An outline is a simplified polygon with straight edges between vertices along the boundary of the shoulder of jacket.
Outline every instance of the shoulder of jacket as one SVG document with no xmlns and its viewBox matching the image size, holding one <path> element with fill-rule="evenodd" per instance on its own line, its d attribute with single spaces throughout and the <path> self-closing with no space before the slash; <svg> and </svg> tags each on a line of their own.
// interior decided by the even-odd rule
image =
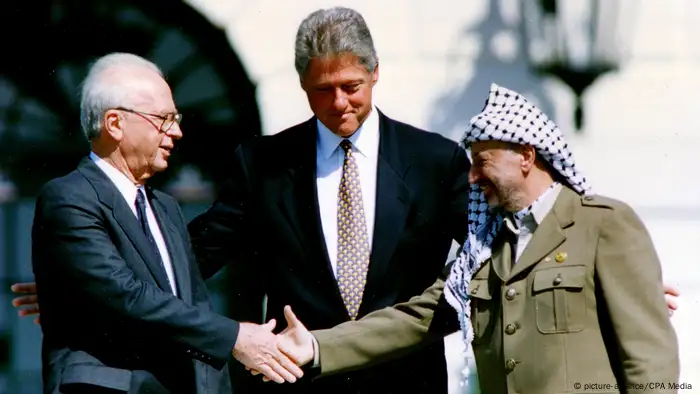
<svg viewBox="0 0 700 394">
<path fill-rule="evenodd" d="M 581 201 L 581 205 L 585 207 L 608 209 L 615 210 L 626 210 L 630 209 L 628 205 L 620 200 L 613 198 L 600 195 L 593 194 L 589 195 L 584 195 L 580 197 Z"/>
<path fill-rule="evenodd" d="M 82 175 L 77 169 L 65 175 L 52 179 L 45 183 L 40 189 L 38 195 L 40 197 L 56 198 L 62 196 L 68 196 L 79 199 L 88 198 L 88 199 L 92 197 L 90 192 L 95 190 L 92 185 L 85 176 Z"/>
</svg>

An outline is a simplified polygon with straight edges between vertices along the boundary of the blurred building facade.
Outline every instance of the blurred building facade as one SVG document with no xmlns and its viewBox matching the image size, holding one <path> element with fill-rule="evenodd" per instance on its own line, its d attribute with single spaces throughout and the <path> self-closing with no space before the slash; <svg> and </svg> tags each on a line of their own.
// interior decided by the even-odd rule
<svg viewBox="0 0 700 394">
<path fill-rule="evenodd" d="M 239 88 L 249 92 L 233 100 L 235 117 L 221 117 L 222 125 L 251 110 L 258 122 L 241 123 L 249 130 L 226 128 L 234 133 L 273 134 L 312 116 L 293 67 L 294 38 L 299 22 L 316 8 L 344 5 L 357 9 L 365 16 L 374 37 L 380 61 L 380 78 L 375 90 L 375 104 L 390 116 L 458 140 L 472 115 L 481 109 L 491 81 L 519 91 L 538 103 L 562 127 L 577 160 L 598 193 L 621 199 L 632 205 L 644 220 L 654 240 L 663 265 L 665 281 L 681 289 L 681 310 L 672 317 L 680 342 L 682 367 L 681 381 L 700 389 L 700 342 L 693 329 L 700 324 L 700 265 L 692 247 L 700 243 L 700 185 L 697 181 L 694 149 L 700 145 L 700 118 L 692 115 L 700 103 L 696 91 L 700 86 L 700 50 L 694 39 L 700 32 L 700 4 L 681 0 L 643 0 L 621 1 L 623 17 L 632 18 L 627 61 L 621 71 L 603 76 L 583 96 L 585 108 L 583 128 L 574 132 L 574 99 L 569 89 L 558 80 L 533 75 L 521 48 L 519 0 L 439 0 L 428 2 L 419 0 L 351 1 L 303 0 L 292 2 L 268 0 L 188 0 L 187 4 L 226 36 L 228 48 L 217 49 L 233 53 L 240 62 L 240 71 L 233 62 L 219 62 L 231 66 L 229 75 L 218 66 L 208 65 L 217 71 L 205 75 L 231 80 L 223 83 L 213 82 L 175 95 L 178 105 L 225 86 L 223 96 L 232 97 Z M 38 375 L 40 330 L 27 319 L 16 319 L 5 292 L 0 304 L 0 330 L 6 331 L 7 367 L 3 376 L 15 382 L 27 382 Z M 3 251 L 9 242 L 19 246 L 3 259 L 4 278 L 31 280 L 29 250 L 32 203 L 30 195 L 14 208 L 15 221 L 1 221 L 8 225 L 0 239 Z M 190 216 L 206 208 L 207 199 L 192 202 L 192 185 L 204 186 L 218 178 L 206 171 L 216 163 L 225 164 L 225 154 L 213 155 L 208 167 L 198 168 L 197 155 L 192 154 L 169 185 L 178 186 Z M 452 387 L 457 394 L 457 377 L 462 364 L 460 341 L 454 336 L 446 339 Z M 185 111 L 183 146 L 188 144 L 187 132 L 194 134 Z M 206 153 L 206 138 L 201 138 L 198 147 Z M 21 393 L 36 393 L 25 384 Z M 124 1 L 138 10 L 141 3 Z M 184 26 L 177 30 L 186 35 L 191 34 Z"/>
</svg>

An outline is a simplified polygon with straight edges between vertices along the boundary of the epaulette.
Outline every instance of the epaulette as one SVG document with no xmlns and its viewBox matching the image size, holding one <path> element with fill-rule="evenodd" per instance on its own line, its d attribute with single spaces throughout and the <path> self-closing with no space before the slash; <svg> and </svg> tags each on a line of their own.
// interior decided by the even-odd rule
<svg viewBox="0 0 700 394">
<path fill-rule="evenodd" d="M 581 204 L 584 206 L 596 207 L 613 209 L 618 203 L 613 199 L 608 197 L 597 195 L 586 195 L 581 197 Z"/>
</svg>

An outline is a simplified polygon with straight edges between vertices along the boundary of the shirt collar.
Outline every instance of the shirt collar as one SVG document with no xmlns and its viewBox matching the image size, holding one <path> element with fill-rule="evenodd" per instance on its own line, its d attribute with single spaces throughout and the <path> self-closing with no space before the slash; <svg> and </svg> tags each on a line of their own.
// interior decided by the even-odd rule
<svg viewBox="0 0 700 394">
<path fill-rule="evenodd" d="M 539 226 L 546 216 L 550 211 L 554 205 L 559 194 L 561 190 L 561 184 L 556 184 L 553 188 L 549 189 L 533 204 L 532 209 L 530 215 Z"/>
<path fill-rule="evenodd" d="M 129 205 L 133 209 L 138 189 L 136 185 L 125 175 L 109 163 L 92 152 L 90 152 L 90 157 L 100 169 L 104 172 L 117 188 L 123 196 Z"/>
<path fill-rule="evenodd" d="M 379 118 L 377 109 L 373 106 L 371 111 L 367 118 L 353 135 L 348 138 L 354 147 L 354 151 L 366 157 L 371 155 L 377 151 L 379 140 Z M 338 136 L 328 129 L 321 121 L 317 119 L 317 150 L 324 159 L 329 159 L 338 147 L 343 138 Z"/>
</svg>

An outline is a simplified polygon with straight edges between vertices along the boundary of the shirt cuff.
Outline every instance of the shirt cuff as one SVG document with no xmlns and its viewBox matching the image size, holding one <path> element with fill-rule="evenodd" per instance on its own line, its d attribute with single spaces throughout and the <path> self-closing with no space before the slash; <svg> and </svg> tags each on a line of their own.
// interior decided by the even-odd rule
<svg viewBox="0 0 700 394">
<path fill-rule="evenodd" d="M 315 337 L 312 334 L 312 341 L 314 354 L 313 361 L 313 368 L 317 368 L 321 365 L 320 364 L 319 345 Z"/>
</svg>

